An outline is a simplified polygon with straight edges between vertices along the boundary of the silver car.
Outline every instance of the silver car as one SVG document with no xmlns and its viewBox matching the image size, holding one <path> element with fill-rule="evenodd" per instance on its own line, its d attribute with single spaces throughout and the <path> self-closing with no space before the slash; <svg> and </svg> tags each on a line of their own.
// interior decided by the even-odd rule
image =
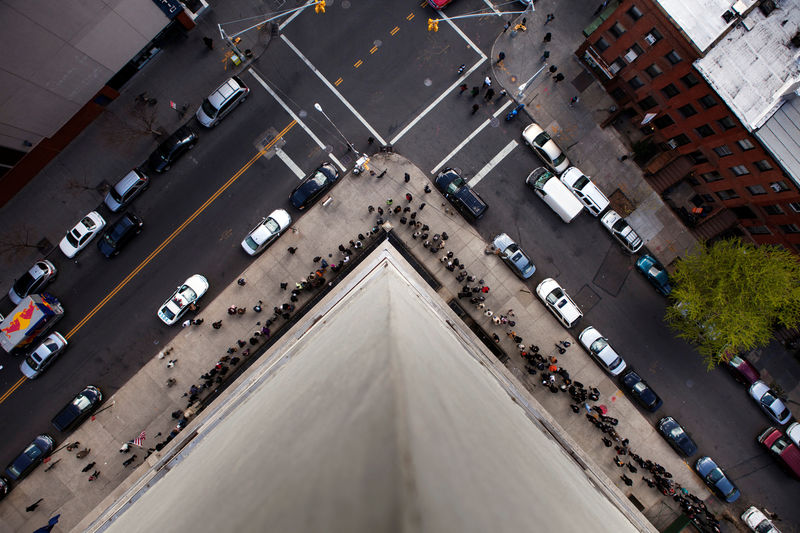
<svg viewBox="0 0 800 533">
<path fill-rule="evenodd" d="M 34 379 L 40 375 L 46 368 L 50 366 L 57 356 L 66 349 L 68 343 L 61 334 L 54 332 L 47 337 L 31 354 L 27 356 L 20 366 L 21 372 L 29 379 Z"/>
<path fill-rule="evenodd" d="M 639 251 L 643 245 L 643 241 L 640 236 L 636 233 L 623 217 L 613 210 L 608 210 L 601 218 L 601 223 L 624 248 L 630 253 L 635 253 Z"/>
<path fill-rule="evenodd" d="M 493 245 L 500 253 L 500 257 L 512 270 L 516 275 L 523 279 L 529 279 L 534 273 L 536 269 L 531 260 L 507 234 L 503 233 L 493 238 Z"/>
<path fill-rule="evenodd" d="M 791 418 L 791 413 L 784 403 L 770 387 L 763 380 L 758 380 L 749 387 L 749 394 L 760 406 L 765 413 L 775 422 L 782 425 L 787 423 Z"/>
<path fill-rule="evenodd" d="M 241 246 L 247 254 L 253 256 L 259 254 L 271 244 L 291 225 L 292 219 L 288 212 L 282 209 L 277 209 L 264 218 L 253 228 L 242 242 Z"/>
<path fill-rule="evenodd" d="M 31 294 L 37 293 L 53 280 L 57 273 L 57 270 L 53 263 L 47 260 L 38 261 L 18 279 L 14 283 L 8 293 L 9 297 L 13 304 L 18 304 L 26 297 Z"/>
</svg>

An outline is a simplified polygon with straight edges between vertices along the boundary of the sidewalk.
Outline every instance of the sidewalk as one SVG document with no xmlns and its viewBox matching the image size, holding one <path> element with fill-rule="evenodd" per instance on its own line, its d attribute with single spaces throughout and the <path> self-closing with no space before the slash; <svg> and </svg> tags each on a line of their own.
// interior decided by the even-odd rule
<svg viewBox="0 0 800 533">
<path fill-rule="evenodd" d="M 531 293 L 532 288 L 520 282 L 499 258 L 483 253 L 486 245 L 470 225 L 453 212 L 436 190 L 428 195 L 422 189 L 429 182 L 426 174 L 398 154 L 374 156 L 372 166 L 376 171 L 388 170 L 385 178 L 346 175 L 333 191 L 330 206 L 319 203 L 241 274 L 247 285 L 230 284 L 214 301 L 201 300 L 203 325 L 186 327 L 165 350 L 171 350 L 163 359 L 157 356 L 111 398 L 106 398 L 103 406 L 114 405 L 83 425 L 70 439 L 93 451 L 80 462 L 64 449 L 52 457 L 62 461 L 49 473 L 43 465 L 9 494 L 0 510 L 0 520 L 16 530 L 34 529 L 59 512 L 62 528 L 86 527 L 96 517 L 87 515 L 99 505 L 108 506 L 172 449 L 170 444 L 143 460 L 147 450 L 134 448 L 131 454 L 119 454 L 120 445 L 146 431 L 145 448 L 164 440 L 177 423 L 169 415 L 188 406 L 183 394 L 217 363 L 240 338 L 245 342 L 271 317 L 271 308 L 289 300 L 289 292 L 281 290 L 280 283 L 292 284 L 320 265 L 312 259 L 322 255 L 329 263 L 342 258 L 337 245 L 349 246 L 349 241 L 375 226 L 375 214 L 368 214 L 366 205 L 385 206 L 386 198 L 393 198 L 393 205 L 406 206 L 405 193 L 412 193 L 414 211 L 422 201 L 427 204 L 416 218 L 431 227 L 431 234 L 446 231 L 450 236 L 443 251 L 432 255 L 420 239 L 411 238 L 412 229 L 399 223 L 400 214 L 387 217 L 397 237 L 407 246 L 410 253 L 442 284 L 438 292 L 448 302 L 462 287 L 439 259 L 448 249 L 492 290 L 486 295 L 486 306 L 501 313 L 513 307 L 517 323 L 514 329 L 527 343 L 541 345 L 543 355 L 550 355 L 556 342 L 569 338 L 572 344 L 558 360 L 574 379 L 601 389 L 600 403 L 609 408 L 609 415 L 622 420 L 616 430 L 631 441 L 630 447 L 644 457 L 657 461 L 674 474 L 674 480 L 702 498 L 709 496 L 702 483 L 656 433 L 653 427 L 622 395 L 613 381 L 609 379 Z M 624 492 L 635 497 L 658 528 L 678 515 L 670 508 L 674 504 L 640 481 L 641 474 L 629 474 L 635 484 L 630 488 L 623 485 L 620 470 L 613 464 L 614 450 L 603 445 L 600 432 L 586 421 L 584 414 L 572 414 L 567 394 L 552 394 L 528 375 L 513 342 L 476 307 L 461 299 L 462 308 L 488 334 L 496 332 L 501 336 L 500 346 L 511 356 L 505 365 Z M 92 483 L 79 469 L 92 460 L 102 475 Z M 35 513 L 22 513 L 22 509 L 40 497 L 46 502 Z M 226 311 L 230 304 L 248 308 L 243 316 L 229 316 Z M 196 429 L 191 423 L 187 433 L 176 433 L 174 446 Z M 296 315 L 312 296 L 301 293 Z M 136 461 L 127 471 L 121 463 L 136 453 Z M 249 360 L 237 349 L 242 361 L 230 371 L 229 377 Z M 277 328 L 286 321 L 278 319 L 271 329 L 276 343 Z M 264 311 L 259 314 L 252 309 L 262 299 Z M 212 321 L 223 320 L 222 329 L 211 328 Z M 322 223 L 328 228 L 324 234 L 313 230 Z M 409 185 L 402 181 L 405 171 L 412 177 Z M 171 388 L 165 384 L 170 377 L 178 382 Z M 166 366 L 169 359 L 177 359 L 173 369 Z M 289 245 L 298 249 L 293 255 L 286 252 Z M 265 351 L 263 341 L 252 350 Z M 191 418 L 192 408 L 185 413 Z"/>
<path fill-rule="evenodd" d="M 500 33 L 491 52 L 492 77 L 518 101 L 525 104 L 528 115 L 546 130 L 567 154 L 571 162 L 594 180 L 611 200 L 612 207 L 625 217 L 645 242 L 646 246 L 664 265 L 668 265 L 694 245 L 696 240 L 672 211 L 644 179 L 642 171 L 632 160 L 630 149 L 613 127 L 602 129 L 598 125 L 607 117 L 614 102 L 603 88 L 576 58 L 574 52 L 582 41 L 581 18 L 570 11 L 579 5 L 562 6 L 539 3 L 533 15 L 529 12 L 512 21 L 512 29 Z M 519 87 L 543 67 L 543 71 L 527 86 L 522 97 L 518 95 Z M 549 68 L 553 64 L 564 77 L 563 81 L 555 82 Z M 527 31 L 513 31 L 514 26 L 527 17 Z M 545 26 L 546 14 L 555 12 L 555 19 Z M 501 51 L 506 55 L 500 67 L 496 63 Z M 570 108 L 570 100 L 577 95 L 580 100 Z M 546 49 L 550 55 L 546 62 L 541 61 Z M 544 35 L 550 32 L 551 42 L 544 42 Z M 628 160 L 618 161 L 622 155 L 628 155 Z"/>
</svg>

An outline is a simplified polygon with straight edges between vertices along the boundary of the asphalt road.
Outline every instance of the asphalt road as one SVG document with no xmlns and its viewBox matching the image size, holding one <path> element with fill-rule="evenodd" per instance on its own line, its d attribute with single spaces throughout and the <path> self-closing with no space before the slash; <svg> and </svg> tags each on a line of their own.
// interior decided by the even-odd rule
<svg viewBox="0 0 800 533">
<path fill-rule="evenodd" d="M 537 274 L 527 283 L 531 291 L 545 277 L 556 277 L 584 310 L 585 316 L 571 334 L 590 324 L 598 328 L 664 399 L 664 406 L 650 420 L 669 414 L 685 425 L 700 447 L 699 455 L 712 455 L 743 490 L 740 509 L 753 502 L 777 512 L 788 522 L 800 523 L 800 510 L 794 504 L 798 488 L 755 443 L 755 436 L 770 423 L 742 389 L 722 370 L 707 372 L 690 346 L 674 337 L 662 321 L 665 302 L 633 268 L 634 258 L 624 254 L 596 219 L 585 213 L 567 226 L 524 185 L 524 178 L 539 162 L 519 136 L 528 119 L 522 116 L 511 122 L 503 121 L 505 100 L 485 104 L 472 116 L 470 95 L 447 90 L 457 81 L 456 68 L 462 63 L 471 67 L 488 55 L 499 28 L 495 20 L 478 19 L 459 22 L 463 36 L 441 23 L 439 33 L 427 33 L 424 21 L 433 13 L 417 4 L 387 3 L 378 11 L 369 3 L 352 3 L 345 9 L 329 9 L 324 17 L 305 12 L 283 31 L 251 68 L 273 91 L 277 99 L 249 72 L 241 75 L 252 91 L 247 101 L 214 129 L 206 130 L 190 120 L 201 136 L 197 148 L 164 175 L 154 176 L 152 185 L 131 207 L 145 222 L 144 232 L 118 257 L 108 262 L 96 252 L 94 242 L 71 263 L 58 256 L 59 279 L 48 289 L 63 301 L 68 313 L 56 329 L 65 334 L 95 309 L 97 313 L 70 338 L 71 347 L 40 379 L 24 383 L 0 405 L 0 461 L 9 461 L 34 435 L 48 431 L 63 440 L 48 424 L 53 414 L 87 384 L 99 385 L 110 396 L 179 331 L 160 324 L 154 313 L 175 287 L 193 273 L 203 273 L 210 281 L 209 300 L 247 268 L 249 260 L 238 243 L 257 220 L 272 209 L 285 208 L 296 218 L 301 214 L 287 204 L 288 193 L 300 182 L 289 164 L 272 152 L 251 162 L 261 142 L 290 127 L 276 145 L 305 175 L 332 154 L 349 167 L 354 159 L 341 136 L 312 106 L 318 101 L 355 148 L 366 151 L 368 136 L 384 140 L 427 172 L 442 166 L 457 167 L 469 180 L 502 152 L 506 153 L 474 186 L 491 208 L 476 226 L 486 241 L 499 232 L 508 232 L 537 264 Z M 137 164 L 137 160 L 111 154 L 90 170 L 98 181 Z M 449 16 L 481 8 L 478 0 L 462 0 L 449 8 Z M 76 217 L 95 207 L 98 197 L 87 194 L 74 206 Z M 468 83 L 479 87 L 488 70 L 488 59 L 471 74 Z M 15 386 L 19 373 L 0 372 L 0 391 Z M 79 139 L 69 149 L 91 156 L 95 147 Z M 444 159 L 488 119 L 488 124 L 448 159 Z M 114 298 L 96 310 L 103 297 L 120 287 Z M 296 115 L 321 142 L 323 147 L 299 124 L 293 124 Z M 225 190 L 199 213 L 195 213 L 224 186 Z M 137 275 L 119 287 L 128 274 L 141 267 Z M 211 88 L 224 78 L 208 75 Z M 3 358 L 7 369 L 19 363 Z M 251 305 L 256 302 L 238 301 L 230 304 Z M 150 254 L 169 241 L 156 255 Z"/>
</svg>

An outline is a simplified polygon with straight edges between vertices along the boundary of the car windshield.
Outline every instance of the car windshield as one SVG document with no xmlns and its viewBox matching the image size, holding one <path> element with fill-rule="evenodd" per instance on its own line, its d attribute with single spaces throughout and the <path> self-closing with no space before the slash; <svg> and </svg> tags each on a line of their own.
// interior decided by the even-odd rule
<svg viewBox="0 0 800 533">
<path fill-rule="evenodd" d="M 543 172 L 536 180 L 534 184 L 533 183 L 534 188 L 539 189 L 537 190 L 543 191 L 546 183 L 552 176 L 551 172 Z"/>
<path fill-rule="evenodd" d="M 786 439 L 777 439 L 770 448 L 771 451 L 776 454 L 779 455 L 788 447 L 789 443 Z"/>
<path fill-rule="evenodd" d="M 586 176 L 582 175 L 574 182 L 573 187 L 574 188 L 578 190 L 582 190 L 590 181 Z"/>
<path fill-rule="evenodd" d="M 13 286 L 14 292 L 20 295 L 25 295 L 30 287 L 34 281 L 34 278 L 30 274 L 30 272 L 27 272 L 15 282 Z"/>
<path fill-rule="evenodd" d="M 537 146 L 542 146 L 547 142 L 551 140 L 551 138 L 546 132 L 542 132 L 534 138 L 534 144 L 539 145 Z"/>
<path fill-rule="evenodd" d="M 81 394 L 71 403 L 81 411 L 86 410 L 91 404 L 90 400 L 85 396 Z"/>
<path fill-rule="evenodd" d="M 182 307 L 188 303 L 193 301 L 197 299 L 197 295 L 194 290 L 187 285 L 183 285 L 179 291 L 180 295 L 186 300 L 175 302 L 180 306 L 178 307 Z M 172 301 L 179 300 L 179 298 L 176 298 Z"/>
<path fill-rule="evenodd" d="M 32 460 L 37 458 L 41 456 L 43 453 L 38 447 L 32 444 L 25 450 L 24 454 Z"/>
<path fill-rule="evenodd" d="M 456 176 L 451 182 L 448 186 L 446 192 L 449 194 L 454 194 L 464 185 L 464 181 L 460 176 Z"/>
<path fill-rule="evenodd" d="M 768 407 L 772 405 L 777 399 L 771 392 L 772 391 L 768 391 L 762 396 L 761 400 L 762 404 Z"/>
<path fill-rule="evenodd" d="M 562 164 L 566 159 L 566 155 L 562 152 L 560 155 L 553 160 L 552 164 L 556 167 Z"/>
<path fill-rule="evenodd" d="M 251 249 L 255 251 L 258 247 L 258 245 L 253 238 L 249 235 L 248 235 L 245 240 L 246 245 Z"/>
<path fill-rule="evenodd" d="M 32 354 L 26 358 L 25 361 L 28 366 L 33 370 L 37 370 L 40 362 L 37 358 L 34 357 L 34 354 Z"/>
<path fill-rule="evenodd" d="M 169 320 L 170 320 L 174 319 L 176 315 L 172 311 L 169 306 L 170 305 L 166 305 L 162 308 L 161 313 Z"/>
<path fill-rule="evenodd" d="M 618 356 L 609 366 L 610 370 L 614 370 L 622 364 L 622 359 Z"/>
<path fill-rule="evenodd" d="M 681 439 L 684 434 L 682 428 L 678 427 L 674 427 L 669 432 L 673 439 L 677 440 Z"/>
<path fill-rule="evenodd" d="M 590 345 L 590 351 L 594 353 L 598 353 L 607 347 L 608 347 L 608 343 L 606 339 L 601 337 L 596 340 Z"/>
<path fill-rule="evenodd" d="M 273 219 L 268 217 L 264 224 L 264 226 L 270 233 L 274 233 L 278 232 L 279 228 L 279 224 Z"/>
<path fill-rule="evenodd" d="M 327 181 L 327 177 L 323 172 L 319 171 L 317 171 L 309 180 L 310 182 L 314 182 L 315 183 L 319 186 L 321 187 L 325 185 Z"/>
<path fill-rule="evenodd" d="M 627 222 L 622 218 L 618 220 L 613 224 L 612 229 L 618 232 L 622 232 L 627 226 Z"/>
<path fill-rule="evenodd" d="M 561 298 L 563 297 L 563 292 L 560 288 L 556 288 L 548 294 L 546 298 L 547 302 L 553 305 Z"/>
<path fill-rule="evenodd" d="M 78 238 L 80 237 L 80 233 L 75 229 L 72 230 L 66 234 L 66 239 L 69 243 L 71 245 L 74 247 L 78 247 L 79 243 Z"/>
<path fill-rule="evenodd" d="M 216 117 L 218 110 L 212 106 L 207 98 L 203 100 L 201 107 L 203 111 L 208 117 L 212 118 Z"/>
<path fill-rule="evenodd" d="M 642 382 L 641 381 L 633 385 L 632 389 L 635 391 L 640 394 L 647 389 L 646 385 Z"/>
<path fill-rule="evenodd" d="M 656 266 L 654 265 L 648 270 L 648 274 L 653 278 L 657 278 L 662 271 Z"/>
<path fill-rule="evenodd" d="M 716 483 L 723 479 L 724 479 L 724 475 L 722 473 L 719 469 L 714 469 L 708 474 L 708 478 L 711 482 Z"/>
</svg>

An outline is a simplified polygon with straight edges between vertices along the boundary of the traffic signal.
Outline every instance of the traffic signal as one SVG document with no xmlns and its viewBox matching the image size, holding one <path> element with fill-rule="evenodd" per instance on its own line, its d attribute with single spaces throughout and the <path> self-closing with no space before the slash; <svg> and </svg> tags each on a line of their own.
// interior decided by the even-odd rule
<svg viewBox="0 0 800 533">
<path fill-rule="evenodd" d="M 318 13 L 325 13 L 326 1 L 327 0 L 319 0 L 315 7 L 315 12 Z"/>
<path fill-rule="evenodd" d="M 438 32 L 438 22 L 440 22 L 436 19 L 429 19 L 428 22 L 428 31 L 431 31 Z"/>
</svg>

